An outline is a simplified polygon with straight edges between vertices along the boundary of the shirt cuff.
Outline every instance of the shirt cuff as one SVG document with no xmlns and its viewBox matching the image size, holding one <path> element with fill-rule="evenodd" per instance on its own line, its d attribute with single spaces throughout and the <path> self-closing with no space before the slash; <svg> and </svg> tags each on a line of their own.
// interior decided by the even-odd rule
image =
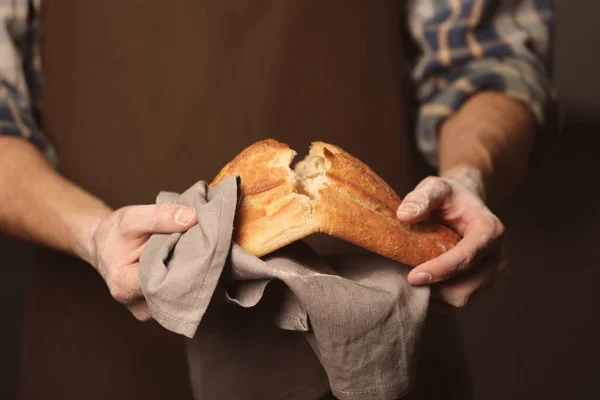
<svg viewBox="0 0 600 400">
<path fill-rule="evenodd" d="M 471 96 L 480 91 L 488 90 L 500 92 L 524 104 L 530 109 L 536 120 L 539 129 L 532 159 L 533 165 L 538 164 L 550 154 L 555 146 L 559 132 L 557 120 L 558 107 L 552 87 L 546 74 L 538 69 L 529 61 L 516 58 L 507 58 L 503 59 L 488 59 L 478 60 L 450 70 L 444 74 L 431 77 L 420 85 L 418 96 L 421 104 L 418 114 L 416 128 L 417 146 L 431 167 L 438 167 L 438 132 L 442 123 L 457 111 Z"/>
<path fill-rule="evenodd" d="M 53 165 L 57 166 L 57 158 L 54 148 L 39 128 L 34 119 L 26 96 L 5 80 L 0 79 L 0 135 L 6 135 L 24 138 L 40 150 Z"/>
</svg>

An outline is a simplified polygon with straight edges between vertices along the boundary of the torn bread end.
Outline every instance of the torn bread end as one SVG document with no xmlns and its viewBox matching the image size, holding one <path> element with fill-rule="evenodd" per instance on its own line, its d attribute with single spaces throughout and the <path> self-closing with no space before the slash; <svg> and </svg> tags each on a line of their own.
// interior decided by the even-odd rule
<svg viewBox="0 0 600 400">
<path fill-rule="evenodd" d="M 322 156 L 311 154 L 297 164 L 294 169 L 294 172 L 296 176 L 296 191 L 299 193 L 307 196 L 315 202 L 319 197 L 319 190 L 323 188 L 328 179 L 326 175 L 328 161 L 323 158 Z"/>
<path fill-rule="evenodd" d="M 297 152 L 293 150 L 288 148 L 287 151 L 282 151 L 277 154 L 268 165 L 270 167 L 284 167 L 289 168 L 292 162 L 296 156 Z"/>
<path fill-rule="evenodd" d="M 326 171 L 326 160 L 321 156 L 312 154 L 307 156 L 295 166 L 294 171 L 301 179 L 313 178 L 320 175 L 324 175 Z"/>
</svg>

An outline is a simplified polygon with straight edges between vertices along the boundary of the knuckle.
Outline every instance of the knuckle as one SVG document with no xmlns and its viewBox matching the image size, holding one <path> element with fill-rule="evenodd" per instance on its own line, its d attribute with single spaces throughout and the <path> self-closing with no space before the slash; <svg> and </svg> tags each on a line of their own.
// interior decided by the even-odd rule
<svg viewBox="0 0 600 400">
<path fill-rule="evenodd" d="M 450 302 L 454 307 L 459 308 L 465 307 L 471 299 L 475 290 L 476 289 L 464 288 L 459 288 L 453 291 L 450 296 Z"/>
<path fill-rule="evenodd" d="M 451 186 L 449 182 L 444 179 L 440 178 L 438 178 L 434 183 L 434 184 L 436 188 L 440 193 L 441 194 L 448 194 L 451 190 Z"/>
<path fill-rule="evenodd" d="M 442 179 L 436 176 L 426 176 L 428 177 L 424 178 L 422 182 L 423 186 L 431 186 L 439 184 Z"/>
<path fill-rule="evenodd" d="M 450 190 L 451 186 L 449 182 L 445 179 L 437 176 L 428 176 L 424 181 L 429 188 L 435 189 L 438 191 Z"/>
<path fill-rule="evenodd" d="M 122 209 L 117 211 L 115 216 L 116 220 L 116 222 L 115 220 L 117 230 L 121 232 L 126 232 L 129 230 L 130 226 L 127 210 L 128 209 Z"/>
<path fill-rule="evenodd" d="M 139 321 L 142 322 L 146 322 L 151 320 L 151 316 L 148 313 L 144 312 L 142 313 L 134 313 L 134 317 Z"/>
<path fill-rule="evenodd" d="M 111 296 L 118 302 L 122 304 L 126 304 L 130 303 L 133 297 L 133 293 L 128 286 L 128 282 L 123 281 L 123 276 L 119 272 L 112 269 L 113 272 L 110 272 L 107 278 L 107 282 Z"/>
<path fill-rule="evenodd" d="M 128 302 L 130 297 L 128 292 L 121 286 L 117 284 L 114 284 L 109 287 L 111 296 L 118 302 L 122 304 L 124 304 Z"/>
<path fill-rule="evenodd" d="M 430 190 L 439 190 L 447 187 L 447 182 L 443 179 L 436 176 L 430 176 L 426 178 L 425 178 L 422 185 Z"/>
<path fill-rule="evenodd" d="M 172 205 L 168 204 L 161 204 L 156 206 L 154 213 L 152 213 L 152 218 L 151 225 L 154 229 L 158 227 L 164 222 L 173 219 L 174 210 Z"/>
<path fill-rule="evenodd" d="M 422 189 L 425 194 L 426 194 L 429 201 L 448 197 L 451 192 L 452 188 L 449 182 L 442 178 L 438 177 L 430 176 L 431 177 L 425 178 Z"/>
<path fill-rule="evenodd" d="M 479 221 L 480 225 L 480 230 L 486 235 L 491 235 L 495 232 L 497 223 L 496 224 L 495 217 L 490 213 L 485 212 Z"/>
<path fill-rule="evenodd" d="M 429 201 L 429 197 L 427 193 L 421 190 L 411 192 L 406 198 L 405 201 L 411 203 L 419 205 L 426 205 Z"/>
<path fill-rule="evenodd" d="M 452 298 L 451 304 L 456 308 L 464 308 L 467 304 L 469 300 L 469 297 L 467 296 L 460 296 L 453 299 Z"/>
<path fill-rule="evenodd" d="M 499 218 L 490 212 L 482 221 L 482 228 L 492 236 L 495 238 L 500 238 L 504 236 L 505 229 L 504 225 Z"/>
<path fill-rule="evenodd" d="M 437 196 L 441 199 L 446 199 L 452 196 L 452 190 L 450 186 L 446 184 L 446 185 L 438 189 Z"/>
<path fill-rule="evenodd" d="M 503 239 L 505 236 L 506 229 L 503 223 L 497 218 L 495 218 L 495 234 L 499 239 Z"/>
<path fill-rule="evenodd" d="M 452 189 L 452 186 L 448 180 L 444 179 L 439 179 L 441 186 L 449 191 Z"/>
</svg>

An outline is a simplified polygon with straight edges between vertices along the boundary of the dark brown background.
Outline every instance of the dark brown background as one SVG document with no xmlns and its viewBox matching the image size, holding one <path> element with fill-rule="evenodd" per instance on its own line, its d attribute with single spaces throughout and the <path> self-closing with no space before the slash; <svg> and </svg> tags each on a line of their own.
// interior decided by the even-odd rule
<svg viewBox="0 0 600 400">
<path fill-rule="evenodd" d="M 600 301 L 595 289 L 599 287 L 600 269 L 593 250 L 600 246 L 600 205 L 595 195 L 597 191 L 600 151 L 600 73 L 597 68 L 600 57 L 600 3 L 589 0 L 555 1 L 558 28 L 556 40 L 556 82 L 568 114 L 567 124 L 559 151 L 548 165 L 531 175 L 500 213 L 508 229 L 508 248 L 511 264 L 493 290 L 460 312 L 460 326 L 466 352 L 472 371 L 477 400 L 597 398 L 600 394 L 597 382 L 600 378 L 600 355 L 598 313 Z M 29 246 L 0 237 L 0 248 L 4 262 L 1 269 L 4 284 L 0 294 L 2 320 L 0 334 L 0 399 L 15 398 L 15 385 L 18 361 L 19 335 L 29 260 Z"/>
</svg>

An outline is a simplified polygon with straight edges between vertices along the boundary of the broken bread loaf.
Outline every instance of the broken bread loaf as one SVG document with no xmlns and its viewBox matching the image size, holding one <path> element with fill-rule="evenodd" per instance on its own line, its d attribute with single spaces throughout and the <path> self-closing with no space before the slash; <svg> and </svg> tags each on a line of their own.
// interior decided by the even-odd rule
<svg viewBox="0 0 600 400">
<path fill-rule="evenodd" d="M 238 175 L 241 179 L 242 200 L 236 217 L 235 242 L 249 252 L 260 257 L 314 233 L 321 232 L 347 241 L 389 258 L 411 266 L 415 266 L 433 258 L 452 248 L 459 241 L 459 236 L 452 230 L 442 225 L 427 223 L 408 225 L 398 221 L 395 214 L 401 199 L 389 185 L 362 162 L 336 146 L 320 142 L 312 143 L 309 155 L 292 170 L 290 166 L 296 153 L 285 144 L 269 139 L 250 145 L 222 169 L 211 184 L 212 187 L 226 177 Z"/>
</svg>

